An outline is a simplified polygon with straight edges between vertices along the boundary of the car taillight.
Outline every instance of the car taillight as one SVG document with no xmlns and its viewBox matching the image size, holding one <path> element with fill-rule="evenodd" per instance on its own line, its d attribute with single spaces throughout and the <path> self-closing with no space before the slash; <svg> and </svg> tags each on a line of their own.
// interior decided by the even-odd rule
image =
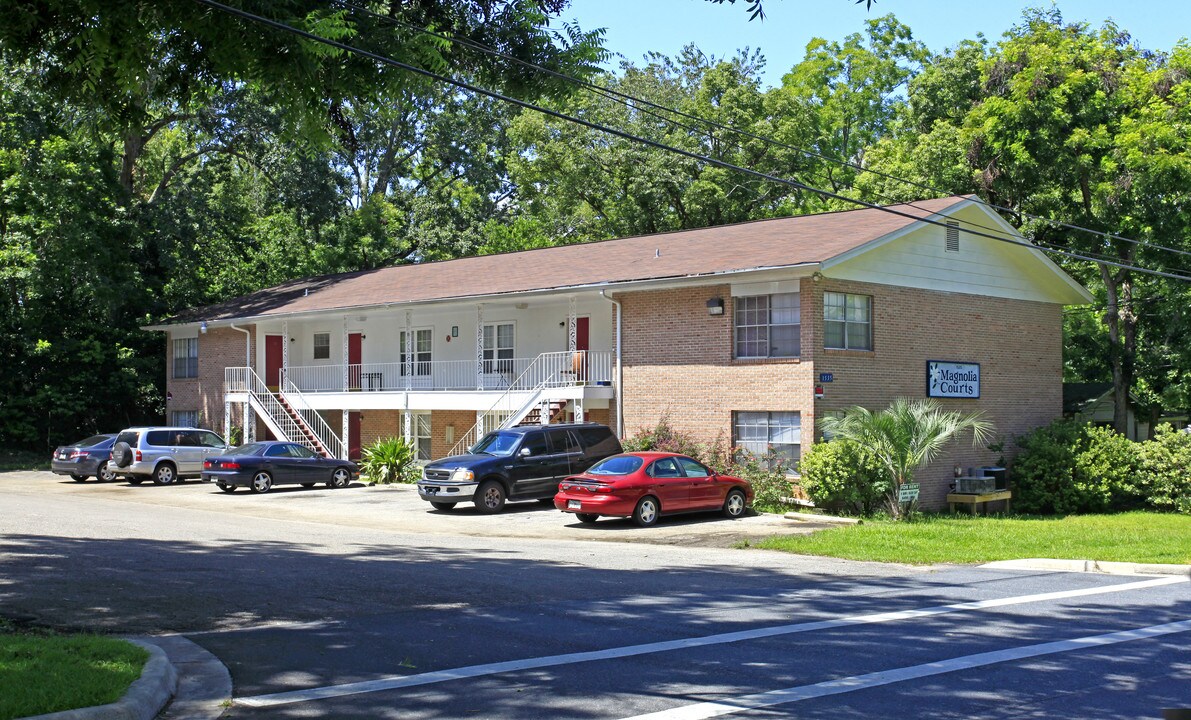
<svg viewBox="0 0 1191 720">
<path fill-rule="evenodd" d="M 240 469 L 241 465 L 236 462 L 226 462 L 220 463 L 224 469 Z"/>
<path fill-rule="evenodd" d="M 204 469 L 210 469 L 213 467 L 213 463 L 209 460 L 205 460 L 203 466 Z"/>
<path fill-rule="evenodd" d="M 86 456 L 86 452 L 81 450 L 72 450 L 69 455 L 69 459 L 77 459 Z"/>
<path fill-rule="evenodd" d="M 135 461 L 137 462 L 141 462 L 143 458 L 142 453 L 140 450 L 136 450 L 135 453 Z"/>
</svg>

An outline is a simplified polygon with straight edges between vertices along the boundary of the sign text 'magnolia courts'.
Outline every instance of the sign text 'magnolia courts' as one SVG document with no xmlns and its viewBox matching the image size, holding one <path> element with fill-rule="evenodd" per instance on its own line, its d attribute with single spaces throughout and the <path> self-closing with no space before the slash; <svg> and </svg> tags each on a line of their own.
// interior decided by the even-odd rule
<svg viewBox="0 0 1191 720">
<path fill-rule="evenodd" d="M 980 398 L 980 364 L 974 363 L 935 361 L 927 361 L 927 396 L 942 398 Z"/>
</svg>

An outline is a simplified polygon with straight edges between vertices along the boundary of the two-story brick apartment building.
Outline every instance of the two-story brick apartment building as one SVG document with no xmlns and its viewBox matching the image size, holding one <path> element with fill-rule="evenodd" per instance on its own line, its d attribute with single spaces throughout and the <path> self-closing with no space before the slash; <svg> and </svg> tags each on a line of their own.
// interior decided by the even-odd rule
<svg viewBox="0 0 1191 720">
<path fill-rule="evenodd" d="M 795 217 L 299 280 L 187 313 L 153 329 L 168 333 L 167 420 L 229 430 L 233 425 L 307 441 L 333 454 L 356 455 L 359 446 L 381 436 L 402 435 L 416 442 L 423 457 L 442 457 L 497 425 L 578 417 L 609 423 L 623 435 L 664 418 L 710 442 L 718 438 L 754 450 L 772 448 L 794 459 L 815 436 L 815 419 L 857 404 L 879 410 L 896 397 L 936 397 L 949 409 L 984 412 L 1003 436 L 1024 432 L 1061 415 L 1062 307 L 1091 301 L 1085 290 L 981 203 L 969 197 L 948 197 L 898 206 Z M 953 465 L 989 464 L 997 455 L 959 443 L 923 479 L 923 503 L 940 504 Z"/>
</svg>

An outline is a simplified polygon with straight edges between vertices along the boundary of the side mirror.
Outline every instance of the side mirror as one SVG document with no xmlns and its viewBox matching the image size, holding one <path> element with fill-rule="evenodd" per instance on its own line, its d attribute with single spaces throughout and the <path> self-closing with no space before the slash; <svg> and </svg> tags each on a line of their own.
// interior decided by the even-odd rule
<svg viewBox="0 0 1191 720">
<path fill-rule="evenodd" d="M 529 447 L 524 447 L 520 449 L 519 454 L 520 457 L 525 458 L 530 457 L 531 451 Z"/>
</svg>

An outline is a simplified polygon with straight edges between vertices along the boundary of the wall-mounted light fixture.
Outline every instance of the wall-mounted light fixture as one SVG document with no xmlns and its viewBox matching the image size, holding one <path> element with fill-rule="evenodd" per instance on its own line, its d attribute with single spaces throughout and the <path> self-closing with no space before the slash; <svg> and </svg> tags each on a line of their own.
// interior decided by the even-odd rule
<svg viewBox="0 0 1191 720">
<path fill-rule="evenodd" d="M 206 321 L 205 320 L 200 323 L 200 333 L 206 334 L 208 330 L 208 326 Z"/>
<path fill-rule="evenodd" d="M 706 305 L 708 314 L 713 316 L 722 315 L 724 312 L 724 302 L 722 298 L 712 298 L 707 301 Z"/>
<path fill-rule="evenodd" d="M 459 335 L 459 326 L 452 326 L 451 331 L 451 336 L 454 337 L 458 337 Z"/>
</svg>

